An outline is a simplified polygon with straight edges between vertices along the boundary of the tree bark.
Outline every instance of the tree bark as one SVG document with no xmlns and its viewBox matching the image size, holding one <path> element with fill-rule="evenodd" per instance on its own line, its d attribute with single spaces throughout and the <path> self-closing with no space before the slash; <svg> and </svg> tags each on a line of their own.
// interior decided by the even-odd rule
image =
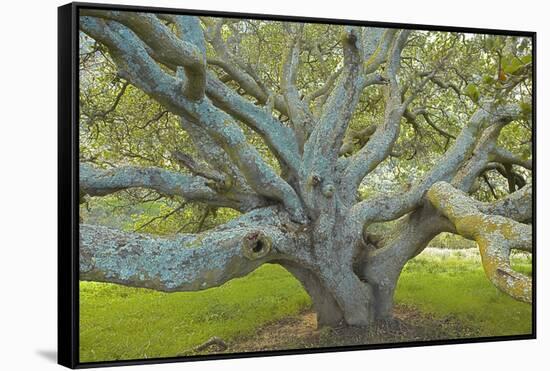
<svg viewBox="0 0 550 371">
<path fill-rule="evenodd" d="M 288 270 L 302 285 L 312 300 L 313 309 L 316 314 L 318 328 L 325 326 L 335 327 L 341 324 L 344 320 L 343 312 L 331 292 L 325 287 L 323 285 L 316 275 L 310 270 L 291 262 L 284 262 L 279 263 Z"/>
</svg>

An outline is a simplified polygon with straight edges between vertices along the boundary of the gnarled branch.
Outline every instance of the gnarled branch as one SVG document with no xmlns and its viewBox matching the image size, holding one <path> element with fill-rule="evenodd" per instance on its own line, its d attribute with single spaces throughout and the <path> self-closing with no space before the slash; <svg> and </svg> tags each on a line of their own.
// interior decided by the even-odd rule
<svg viewBox="0 0 550 371">
<path fill-rule="evenodd" d="M 211 180 L 198 176 L 193 176 L 153 167 L 147 168 L 132 166 L 127 166 L 106 170 L 101 170 L 86 164 L 80 164 L 80 192 L 92 196 L 102 196 L 114 193 L 128 188 L 139 188 L 152 189 L 164 195 L 182 197 L 189 201 L 199 202 L 220 207 L 228 207 L 243 211 L 266 205 L 268 202 L 254 193 L 246 193 L 237 191 L 220 194 L 210 187 Z"/>
<path fill-rule="evenodd" d="M 508 165 L 517 165 L 529 170 L 532 170 L 532 160 L 530 159 L 524 160 L 515 155 L 507 149 L 499 147 L 496 147 L 491 154 L 491 160 L 497 162 Z"/>
<path fill-rule="evenodd" d="M 387 59 L 390 48 L 398 31 L 397 29 L 390 29 L 368 28 L 365 31 L 364 41 L 365 39 L 364 56 L 364 73 L 369 74 L 377 70 L 380 65 Z M 382 31 L 384 35 L 381 35 Z"/>
<path fill-rule="evenodd" d="M 343 175 L 348 181 L 346 187 L 342 188 L 342 193 L 350 203 L 354 201 L 357 190 L 363 178 L 377 166 L 381 162 L 391 154 L 393 146 L 399 135 L 401 118 L 407 106 L 402 103 L 401 90 L 397 80 L 397 76 L 400 66 L 401 54 L 410 33 L 408 30 L 402 30 L 395 40 L 391 51 L 387 69 L 387 78 L 389 82 L 384 120 L 383 124 L 379 125 L 369 141 L 365 146 L 352 157 Z"/>
<path fill-rule="evenodd" d="M 480 202 L 476 204 L 477 209 L 484 214 L 499 215 L 520 222 L 528 222 L 533 218 L 532 207 L 533 204 L 532 185 L 530 184 L 498 200 L 491 203 L 486 203 Z"/>
<path fill-rule="evenodd" d="M 297 141 L 291 129 L 285 126 L 279 121 L 274 118 L 271 113 L 265 111 L 239 95 L 216 78 L 213 74 L 209 73 L 207 84 L 207 94 L 214 104 L 237 119 L 244 123 L 260 135 L 279 160 L 283 167 L 287 167 L 295 175 L 299 166 L 298 162 L 300 158 Z"/>
<path fill-rule="evenodd" d="M 428 198 L 434 206 L 454 224 L 458 233 L 464 237 L 476 241 L 480 251 L 483 267 L 488 278 L 498 288 L 515 299 L 531 303 L 532 289 L 531 278 L 512 269 L 509 257 L 512 249 L 519 249 L 531 252 L 532 246 L 532 230 L 530 226 L 519 223 L 511 219 L 496 215 L 489 215 L 481 213 L 475 203 L 465 194 L 445 182 L 438 182 L 431 187 L 427 194 Z"/>
<path fill-rule="evenodd" d="M 247 233 L 255 233 L 250 230 L 236 236 L 231 233 L 223 233 L 213 234 L 203 242 L 201 236 L 170 239 L 154 238 L 134 233 L 126 233 L 100 226 L 80 225 L 80 279 L 121 284 L 136 287 L 144 287 L 166 292 L 181 291 L 194 291 L 220 285 L 230 279 L 245 275 L 261 264 L 263 260 L 251 260 L 246 257 L 244 242 L 248 240 Z M 262 244 L 259 250 L 269 253 L 269 244 Z"/>
<path fill-rule="evenodd" d="M 184 95 L 188 98 L 194 101 L 199 100 L 204 96 L 206 83 L 206 65 L 205 50 L 200 50 L 195 44 L 179 38 L 173 33 L 153 14 L 121 11 L 110 11 L 87 9 L 81 9 L 81 15 L 97 17 L 116 21 L 124 25 L 133 31 L 154 53 L 162 62 L 168 65 L 180 66 L 185 69 L 185 73 L 186 81 L 183 88 Z M 199 23 L 194 23 L 193 27 L 200 27 Z"/>
<path fill-rule="evenodd" d="M 178 235 L 172 238 L 159 238 L 137 233 L 128 233 L 102 226 L 80 225 L 80 279 L 121 284 L 136 287 L 144 287 L 166 292 L 183 291 L 196 291 L 218 286 L 231 279 L 246 275 L 267 261 L 275 259 L 284 259 L 287 251 L 292 250 L 298 241 L 280 229 L 281 220 L 276 209 L 268 208 L 252 212 L 208 232 L 196 235 Z"/>
<path fill-rule="evenodd" d="M 363 59 L 362 50 L 362 37 L 360 28 L 354 27 L 346 27 L 342 39 L 344 58 L 344 68 L 328 98 L 319 121 L 305 145 L 301 174 L 302 178 L 311 179 L 320 178 L 324 184 L 317 188 L 303 185 L 302 195 L 311 206 L 315 194 L 321 193 L 330 199 L 335 191 L 326 192 L 322 191 L 322 187 L 328 187 L 334 183 L 332 170 L 337 161 L 344 135 L 359 100 L 360 94 L 364 87 L 365 78 L 362 73 L 362 63 Z"/>
<path fill-rule="evenodd" d="M 299 60 L 301 48 L 301 40 L 303 29 L 303 24 L 299 24 L 290 32 L 290 39 L 286 56 L 282 66 L 281 83 L 281 87 L 286 104 L 288 108 L 288 113 L 292 123 L 300 148 L 302 148 L 308 137 L 313 127 L 313 119 L 305 101 L 301 99 L 296 83 L 299 64 Z"/>
</svg>

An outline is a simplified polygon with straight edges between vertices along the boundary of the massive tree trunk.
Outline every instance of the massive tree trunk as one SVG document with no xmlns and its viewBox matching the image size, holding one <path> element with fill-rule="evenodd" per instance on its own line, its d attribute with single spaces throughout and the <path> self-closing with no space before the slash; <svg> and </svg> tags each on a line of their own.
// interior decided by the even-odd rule
<svg viewBox="0 0 550 371">
<path fill-rule="evenodd" d="M 80 189 L 83 197 L 102 196 L 131 188 L 146 188 L 163 195 L 218 207 L 229 207 L 244 214 L 225 224 L 199 234 L 161 238 L 91 225 L 80 225 L 80 279 L 115 283 L 169 292 L 200 290 L 221 285 L 234 277 L 242 277 L 267 262 L 280 264 L 298 279 L 311 297 L 320 327 L 342 325 L 367 326 L 376 320 L 385 320 L 392 316 L 393 298 L 399 276 L 406 263 L 417 255 L 441 232 L 457 233 L 478 243 L 487 277 L 501 290 L 519 300 L 531 301 L 531 279 L 511 270 L 509 262 L 510 249 L 531 250 L 531 227 L 521 223 L 531 220 L 531 188 L 512 166 L 531 169 L 531 160 L 523 160 L 496 144 L 501 131 L 509 123 L 526 118 L 518 101 L 488 96 L 470 103 L 455 85 L 441 80 L 445 59 L 423 73 L 409 74 L 406 86 L 400 73 L 403 52 L 409 41 L 411 31 L 343 26 L 339 43 L 342 57 L 337 71 L 330 71 L 321 87 L 304 96 L 299 90 L 297 77 L 303 48 L 316 49 L 307 44 L 303 26 L 289 25 L 285 29 L 288 47 L 282 62 L 279 87 L 264 85 L 257 72 L 230 50 L 221 34 L 223 26 L 231 27 L 227 20 L 113 11 L 81 10 L 80 29 L 106 49 L 120 76 L 177 117 L 197 152 L 197 159 L 179 151 L 173 156 L 186 169 L 185 173 L 156 167 L 120 166 L 107 170 L 84 163 L 80 168 Z M 360 186 L 373 180 L 368 176 L 390 157 L 401 157 L 396 148 L 404 120 L 418 127 L 420 118 L 448 141 L 443 152 L 431 168 L 404 190 L 358 199 Z M 457 116 L 461 130 L 455 136 L 438 127 L 426 107 L 410 108 L 425 88 L 432 87 L 456 92 L 459 103 L 469 109 Z M 489 204 L 471 198 L 476 182 L 490 168 L 502 170 L 510 180 L 510 194 Z M 355 131 L 349 127 L 364 92 L 380 86 L 385 104 L 380 121 Z M 275 158 L 281 171 L 270 165 L 243 132 L 241 124 L 255 132 Z M 369 232 L 370 224 L 397 221 L 391 233 L 380 240 Z M 207 57 L 206 44 L 210 44 L 215 57 Z"/>
<path fill-rule="evenodd" d="M 316 314 L 318 326 L 336 326 L 342 323 L 344 319 L 343 311 L 336 300 L 334 296 L 321 281 L 316 273 L 309 269 L 292 262 L 285 262 L 279 263 L 288 270 L 297 280 L 299 280 L 310 297 L 312 301 L 313 308 Z"/>
</svg>

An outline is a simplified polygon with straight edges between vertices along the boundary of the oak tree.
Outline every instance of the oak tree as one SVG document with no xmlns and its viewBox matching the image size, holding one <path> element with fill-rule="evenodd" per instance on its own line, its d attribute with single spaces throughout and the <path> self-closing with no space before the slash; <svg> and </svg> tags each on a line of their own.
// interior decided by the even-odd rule
<svg viewBox="0 0 550 371">
<path fill-rule="evenodd" d="M 234 217 L 219 226 L 166 236 L 127 232 L 98 225 L 80 224 L 80 279 L 115 283 L 169 292 L 203 290 L 245 275 L 267 262 L 281 265 L 297 278 L 311 297 L 319 325 L 365 325 L 391 317 L 394 290 L 403 266 L 426 248 L 431 240 L 445 231 L 477 242 L 487 278 L 499 289 L 518 300 L 531 302 L 531 278 L 510 268 L 510 250 L 532 251 L 531 85 L 532 81 L 531 40 L 525 37 L 318 24 L 82 9 L 80 15 L 80 192 L 82 201 L 135 189 L 188 204 L 201 205 L 207 216 L 218 210 L 235 210 Z M 382 224 L 385 233 L 375 232 Z"/>
</svg>

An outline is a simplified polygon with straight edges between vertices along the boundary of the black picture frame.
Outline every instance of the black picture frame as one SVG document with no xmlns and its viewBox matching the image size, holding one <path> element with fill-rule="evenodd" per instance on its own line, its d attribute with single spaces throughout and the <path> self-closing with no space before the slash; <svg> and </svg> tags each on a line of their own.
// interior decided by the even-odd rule
<svg viewBox="0 0 550 371">
<path fill-rule="evenodd" d="M 537 278 L 536 229 L 536 91 L 536 71 L 537 55 L 536 32 L 524 31 L 414 24 L 304 17 L 215 11 L 88 3 L 75 2 L 58 7 L 58 363 L 69 368 L 82 368 L 179 362 L 299 354 L 408 347 L 536 339 L 536 287 Z M 78 124 L 79 114 L 78 100 L 79 78 L 78 73 L 79 43 L 78 17 L 79 9 L 90 9 L 136 11 L 234 18 L 243 18 L 267 20 L 384 27 L 420 30 L 477 33 L 527 37 L 532 39 L 533 67 L 533 107 L 532 111 L 533 129 L 533 218 L 532 222 L 533 232 L 532 277 L 533 283 L 532 320 L 532 334 L 457 339 L 334 347 L 252 352 L 193 356 L 93 362 L 83 363 L 79 362 L 79 256 L 78 252 L 79 236 L 78 226 L 79 220 L 79 209 Z"/>
</svg>

